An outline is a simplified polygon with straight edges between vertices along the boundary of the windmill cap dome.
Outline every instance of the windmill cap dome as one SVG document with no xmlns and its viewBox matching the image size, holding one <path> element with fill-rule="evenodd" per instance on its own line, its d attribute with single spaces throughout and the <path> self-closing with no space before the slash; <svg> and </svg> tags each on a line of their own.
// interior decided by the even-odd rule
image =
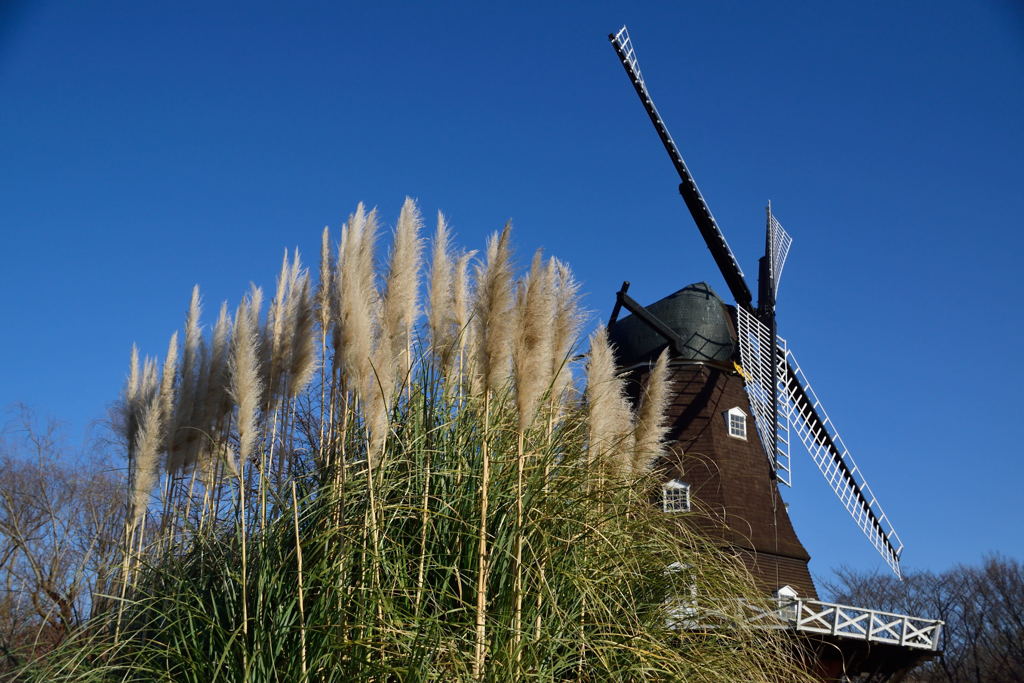
<svg viewBox="0 0 1024 683">
<path fill-rule="evenodd" d="M 678 335 L 683 342 L 681 353 L 673 353 L 673 357 L 686 360 L 728 362 L 733 358 L 735 347 L 732 321 L 724 303 L 707 283 L 699 282 L 687 286 L 644 308 Z M 617 359 L 619 364 L 626 367 L 655 359 L 667 345 L 665 338 L 649 324 L 634 314 L 618 320 L 609 331 L 609 339 L 617 348 Z"/>
</svg>

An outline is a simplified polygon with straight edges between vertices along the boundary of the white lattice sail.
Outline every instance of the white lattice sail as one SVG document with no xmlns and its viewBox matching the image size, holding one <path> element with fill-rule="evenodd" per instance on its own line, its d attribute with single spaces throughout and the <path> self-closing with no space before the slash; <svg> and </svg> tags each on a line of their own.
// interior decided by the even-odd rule
<svg viewBox="0 0 1024 683">
<path fill-rule="evenodd" d="M 737 323 L 741 363 L 745 376 L 745 386 L 755 419 L 755 423 L 762 445 L 779 481 L 788 486 L 792 485 L 789 444 L 789 402 L 779 400 L 785 385 L 777 380 L 773 388 L 772 373 L 773 356 L 776 364 L 778 378 L 785 377 L 785 341 L 779 338 L 772 344 L 770 329 L 744 308 L 737 305 Z"/>
<path fill-rule="evenodd" d="M 786 351 L 788 370 L 785 376 L 787 398 L 791 405 L 792 428 L 803 443 L 826 480 L 855 522 L 897 576 L 901 576 L 899 561 L 903 544 L 861 471 L 857 465 L 790 349 Z"/>
<path fill-rule="evenodd" d="M 771 271 L 771 278 L 773 290 L 773 296 L 777 296 L 779 283 L 784 265 L 792 243 L 792 238 L 782 227 L 774 215 L 770 213 L 769 205 L 769 224 L 771 252 L 769 260 Z"/>
</svg>

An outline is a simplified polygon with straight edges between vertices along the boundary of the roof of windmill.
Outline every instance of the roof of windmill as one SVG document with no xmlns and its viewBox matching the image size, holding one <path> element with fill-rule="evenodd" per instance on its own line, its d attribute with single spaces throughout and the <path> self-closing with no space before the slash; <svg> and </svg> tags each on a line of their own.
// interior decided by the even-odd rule
<svg viewBox="0 0 1024 683">
<path fill-rule="evenodd" d="M 683 352 L 675 357 L 687 360 L 727 362 L 734 356 L 735 336 L 731 319 L 724 303 L 707 283 L 699 282 L 687 286 L 645 307 L 647 311 L 666 325 L 683 340 Z M 628 366 L 652 360 L 665 348 L 667 342 L 655 329 L 634 314 L 618 320 L 609 332 L 610 340 L 616 346 L 619 366 Z"/>
</svg>

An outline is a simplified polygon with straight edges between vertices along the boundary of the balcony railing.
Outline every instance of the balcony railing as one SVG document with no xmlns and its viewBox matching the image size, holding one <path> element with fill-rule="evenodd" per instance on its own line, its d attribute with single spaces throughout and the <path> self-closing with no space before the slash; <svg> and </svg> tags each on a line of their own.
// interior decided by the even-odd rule
<svg viewBox="0 0 1024 683">
<path fill-rule="evenodd" d="M 834 636 L 932 651 L 939 650 L 942 626 L 945 622 L 905 615 L 802 598 L 782 598 L 775 602 L 757 604 L 746 600 L 739 601 L 742 617 L 758 626 Z M 674 627 L 684 629 L 716 627 L 717 620 L 712 612 L 700 608 L 696 602 L 679 601 L 669 607 L 669 621 Z"/>
<path fill-rule="evenodd" d="M 762 606 L 746 603 L 751 612 L 751 621 L 781 621 L 797 631 L 822 634 L 929 650 L 937 650 L 940 644 L 941 630 L 944 622 L 905 615 L 802 598 L 782 599 L 777 605 L 766 609 Z"/>
</svg>

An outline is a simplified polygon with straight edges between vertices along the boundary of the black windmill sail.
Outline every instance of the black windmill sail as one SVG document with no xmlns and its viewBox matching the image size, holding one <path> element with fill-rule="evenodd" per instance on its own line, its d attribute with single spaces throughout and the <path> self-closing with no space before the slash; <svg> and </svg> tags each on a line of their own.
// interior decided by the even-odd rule
<svg viewBox="0 0 1024 683">
<path fill-rule="evenodd" d="M 761 441 L 777 479 L 789 485 L 789 434 L 794 433 L 798 437 L 847 511 L 896 574 L 900 574 L 899 560 L 903 545 L 792 352 L 776 331 L 775 304 L 779 279 L 791 240 L 768 208 L 765 257 L 761 258 L 756 308 L 739 265 L 651 98 L 640 70 L 636 54 L 627 30 L 624 26 L 609 38 L 680 177 L 679 190 L 735 301 L 737 332 L 742 374 Z M 654 328 L 671 343 L 673 334 L 658 320 L 625 294 L 627 283 L 619 294 L 613 322 L 620 306 L 624 306 Z"/>
<path fill-rule="evenodd" d="M 627 30 L 624 25 L 617 34 L 611 34 L 609 38 L 629 76 L 668 154 L 680 177 L 679 191 L 716 262 L 737 304 L 747 307 L 751 306 L 752 296 L 744 279 L 744 275 L 732 251 L 686 165 L 674 141 L 669 133 L 646 88 Z"/>
</svg>

